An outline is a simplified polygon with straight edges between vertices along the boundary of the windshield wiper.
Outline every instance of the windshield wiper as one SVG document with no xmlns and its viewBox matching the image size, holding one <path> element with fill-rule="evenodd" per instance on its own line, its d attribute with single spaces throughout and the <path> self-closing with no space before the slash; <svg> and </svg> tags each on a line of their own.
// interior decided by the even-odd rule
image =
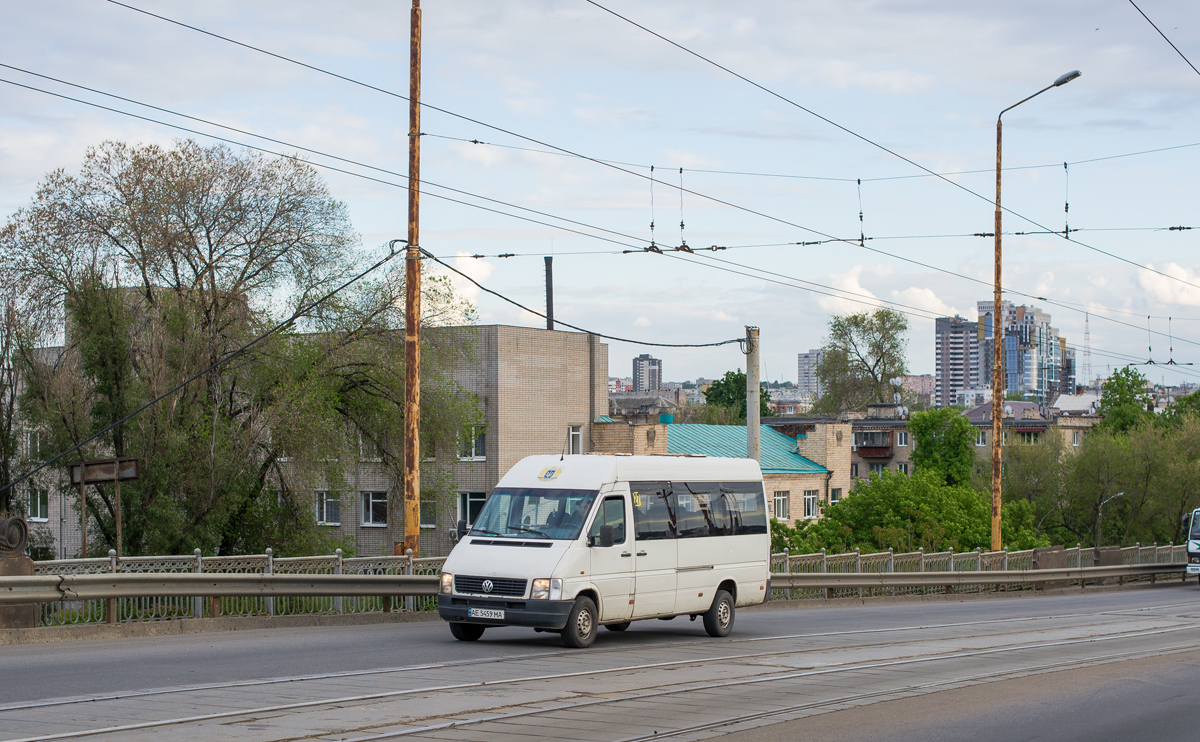
<svg viewBox="0 0 1200 742">
<path fill-rule="evenodd" d="M 535 533 L 546 539 L 550 539 L 551 537 L 543 531 L 533 528 L 526 527 L 521 525 L 511 525 L 508 527 L 524 532 Z"/>
<path fill-rule="evenodd" d="M 503 535 L 499 533 L 487 529 L 479 528 L 472 528 L 469 535 L 487 535 L 499 537 L 503 537 Z"/>
</svg>

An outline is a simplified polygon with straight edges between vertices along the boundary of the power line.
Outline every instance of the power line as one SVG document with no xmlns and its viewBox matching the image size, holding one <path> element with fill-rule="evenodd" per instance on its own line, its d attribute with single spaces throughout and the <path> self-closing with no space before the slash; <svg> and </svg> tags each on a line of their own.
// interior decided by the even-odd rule
<svg viewBox="0 0 1200 742">
<path fill-rule="evenodd" d="M 1159 34 L 1195 72 L 1200 76 L 1200 71 L 1165 34 L 1141 9 L 1134 0 L 1130 0 L 1130 3 L 1139 13 Z"/>
<path fill-rule="evenodd" d="M 922 170 L 928 174 L 939 178 L 972 195 L 991 203 L 991 200 L 839 124 L 719 64 L 608 9 L 592 0 L 584 0 L 595 6 L 764 91 Z M 402 100 L 408 100 L 407 96 L 372 85 L 218 34 L 114 0 L 107 0 L 109 3 L 254 51 Z M 536 144 L 600 164 L 634 176 L 654 181 L 653 177 L 645 175 L 593 157 L 588 156 L 491 124 L 426 103 L 421 101 L 420 106 Z M 681 188 L 685 192 L 716 203 L 829 238 L 834 236 L 813 229 L 705 194 Z M 1118 255 L 1084 243 L 1064 235 L 1064 239 L 1120 261 L 1200 289 L 1198 285 L 1140 264 Z M 1044 230 L 1049 228 L 1004 206 L 1004 210 Z M 668 183 L 662 183 L 670 187 L 678 187 Z"/>
<path fill-rule="evenodd" d="M 143 405 L 124 417 L 90 436 L 79 443 L 53 457 L 0 489 L 2 491 L 9 489 L 56 462 L 126 422 L 232 359 L 240 355 L 271 335 L 294 324 L 298 319 L 349 286 L 361 279 L 385 264 L 400 253 L 393 248 L 395 244 L 405 240 L 393 240 L 388 243 L 388 255 L 317 300 L 296 310 L 292 315 L 244 345 L 224 356 L 203 370 L 195 374 Z"/>
<path fill-rule="evenodd" d="M 790 105 L 795 107 L 864 142 L 906 162 L 930 175 L 988 203 L 995 203 L 995 201 L 966 187 L 867 137 L 856 132 L 727 67 L 644 26 L 600 4 L 594 0 L 584 1 L 707 63 Z M 1099 253 L 1128 264 L 1200 289 L 1199 285 L 1140 264 L 1122 256 L 1076 240 L 1067 235 L 1062 235 L 1064 239 Z M 1050 233 L 1059 234 L 1033 219 L 1002 206 L 1003 210 Z"/>
<path fill-rule="evenodd" d="M 855 178 L 747 171 L 695 168 L 683 168 L 684 172 L 770 178 L 810 180 L 851 183 L 860 182 L 878 182 L 909 179 L 974 174 L 994 174 L 995 168 L 890 176 Z M 423 132 L 423 136 L 477 145 L 495 147 L 517 151 L 583 159 L 574 154 L 555 150 L 531 148 L 452 136 Z M 1069 161 L 1068 165 L 1078 165 L 1200 146 L 1198 142 L 1113 155 Z M 1003 172 L 1061 167 L 1062 163 L 1002 167 Z M 601 162 L 633 167 L 649 168 L 649 165 L 612 159 L 595 158 Z"/>
<path fill-rule="evenodd" d="M 603 334 L 561 321 L 557 316 L 553 322 L 583 333 L 615 341 L 644 346 L 676 348 L 693 348 L 714 347 L 744 342 L 746 338 L 736 338 L 717 342 L 697 344 L 677 344 L 661 343 L 629 339 Z M 422 248 L 421 253 L 427 258 L 458 275 L 483 291 L 536 316 L 546 319 L 547 315 L 532 309 L 498 292 L 483 285 L 470 276 L 454 267 Z"/>
<path fill-rule="evenodd" d="M 156 110 L 261 139 L 369 169 L 404 177 L 391 171 L 268 137 L 131 99 L 90 88 L 7 65 L 0 65 L 28 74 Z M 208 133 L 113 108 L 89 101 L 0 78 L 0 82 L 127 116 L 273 155 L 290 159 L 298 159 L 293 156 Z M 447 201 L 592 238 L 609 242 L 628 248 L 622 252 L 663 251 L 652 244 L 647 248 L 640 248 L 605 237 L 515 214 L 505 212 L 430 192 L 427 195 Z M 990 286 L 989 282 L 865 245 L 865 241 L 831 237 L 825 241 L 793 243 L 801 245 L 829 242 L 841 242 L 854 245 L 862 249 L 980 284 Z M 524 211 L 613 234 L 640 242 L 646 242 L 645 239 L 550 214 L 430 182 L 423 181 L 428 185 Z M 408 189 L 406 186 L 323 163 L 309 162 L 315 166 L 397 188 Z M 1009 293 L 1043 301 L 1049 304 L 1063 306 L 1053 300 L 1013 289 L 1004 289 Z M 1141 329 L 1133 325 L 1105 317 L 1109 321 Z M 697 248 L 703 250 L 719 250 L 724 248 L 715 245 L 711 248 Z M 977 233 L 970 236 L 991 236 L 986 233 Z M 1181 342 L 1198 344 L 1180 337 Z M 845 291 L 829 287 L 835 291 Z"/>
</svg>

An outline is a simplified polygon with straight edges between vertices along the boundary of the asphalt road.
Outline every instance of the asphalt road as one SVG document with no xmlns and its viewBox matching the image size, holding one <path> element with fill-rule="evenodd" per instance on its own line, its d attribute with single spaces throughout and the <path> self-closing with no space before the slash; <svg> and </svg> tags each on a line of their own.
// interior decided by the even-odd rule
<svg viewBox="0 0 1200 742">
<path fill-rule="evenodd" d="M 1200 650 L 1188 653 L 1134 660 L 991 683 L 868 705 L 725 735 L 721 742 L 788 742 L 799 739 L 812 742 L 1029 742 L 1043 740 L 1058 742 L 1127 742 L 1131 740 L 1196 740 L 1200 735 L 1195 710 L 1200 701 Z"/>
<path fill-rule="evenodd" d="M 1054 740 L 1196 739 L 1189 712 L 1200 695 L 1200 649 L 1200 587 L 1175 583 L 1108 593 L 863 604 L 777 603 L 739 612 L 733 635 L 726 640 L 709 639 L 698 621 L 640 621 L 621 635 L 603 631 L 590 651 L 564 650 L 557 636 L 524 629 L 490 629 L 478 643 L 456 642 L 441 621 L 355 626 L 262 630 L 0 647 L 1 686 L 0 707 L 0 740 L 136 724 L 130 734 L 103 733 L 102 739 L 158 739 L 178 733 L 189 739 L 346 739 L 369 730 L 406 730 L 422 739 L 527 739 L 529 735 L 605 740 L 701 725 L 680 740 L 720 736 L 746 742 L 778 740 Z M 393 672 L 222 688 L 33 707 L 31 702 L 309 675 L 389 670 Z M 154 720 L 187 717 L 198 713 L 216 716 L 165 728 Z M 738 727 L 719 720 L 744 713 L 760 714 Z M 385 697 L 346 704 L 332 700 L 382 692 Z M 446 719 L 464 719 L 472 729 L 436 727 Z M 498 722 L 469 720 L 496 713 L 515 716 Z M 762 717 L 762 711 L 787 707 L 787 715 Z M 607 705 L 591 709 L 598 696 Z"/>
<path fill-rule="evenodd" d="M 0 704 L 141 689 L 428 664 L 449 661 L 529 655 L 563 650 L 558 636 L 517 628 L 491 629 L 476 643 L 454 641 L 443 621 L 435 621 L 357 626 L 277 629 L 7 646 L 0 646 L 0 664 L 8 678 L 22 678 L 20 683 L 0 683 Z M 1157 603 L 1195 600 L 1200 611 L 1200 588 L 1191 584 L 1114 593 L 1023 598 L 970 599 L 959 602 L 924 602 L 824 607 L 811 603 L 774 603 L 738 612 L 733 638 L 764 638 L 799 632 L 860 630 L 913 625 L 1131 608 Z M 665 641 L 705 641 L 703 626 L 684 617 L 669 621 L 636 621 L 623 635 L 601 631 L 595 647 L 618 646 L 629 647 Z"/>
</svg>

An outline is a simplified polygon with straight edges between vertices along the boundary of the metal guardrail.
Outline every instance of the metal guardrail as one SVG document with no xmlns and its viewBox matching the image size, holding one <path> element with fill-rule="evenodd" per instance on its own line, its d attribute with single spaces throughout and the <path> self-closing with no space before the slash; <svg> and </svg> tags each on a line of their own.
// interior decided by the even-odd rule
<svg viewBox="0 0 1200 742">
<path fill-rule="evenodd" d="M 433 575 L 287 574 L 117 573 L 85 575 L 39 575 L 0 578 L 0 604 L 161 597 L 277 597 L 385 596 L 433 596 L 437 594 L 440 579 Z M 933 587 L 947 585 L 1034 584 L 1061 581 L 1080 581 L 1149 576 L 1184 572 L 1186 565 L 1165 563 L 1135 565 L 1027 570 L 853 573 L 776 573 L 771 576 L 772 588 L 811 589 L 838 588 Z"/>
<path fill-rule="evenodd" d="M 277 574 L 118 573 L 86 575 L 43 575 L 0 578 L 0 604 L 158 597 L 275 597 L 432 596 L 437 594 L 439 577 L 435 575 Z"/>
<path fill-rule="evenodd" d="M 1084 584 L 1089 580 L 1112 578 L 1131 578 L 1164 574 L 1178 574 L 1185 571 L 1186 565 L 1178 563 L 1025 570 L 911 572 L 849 573 L 778 573 L 771 576 L 771 589 L 875 588 L 898 587 L 933 587 L 949 585 L 967 585 L 1034 584 L 1063 581 L 1078 581 Z"/>
</svg>

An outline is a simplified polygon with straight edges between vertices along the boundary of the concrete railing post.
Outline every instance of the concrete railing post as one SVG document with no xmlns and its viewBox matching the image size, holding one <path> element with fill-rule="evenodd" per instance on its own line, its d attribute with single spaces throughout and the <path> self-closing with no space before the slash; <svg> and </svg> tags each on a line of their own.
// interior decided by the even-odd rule
<svg viewBox="0 0 1200 742">
<path fill-rule="evenodd" d="M 860 549 L 856 546 L 855 553 L 856 557 L 855 562 L 855 573 L 861 573 L 861 556 Z M 862 589 L 861 587 L 857 589 L 858 596 L 861 600 L 862 597 Z"/>
<path fill-rule="evenodd" d="M 820 572 L 824 575 L 827 571 L 827 557 L 826 550 L 823 546 L 820 551 L 821 557 Z M 823 588 L 822 590 L 824 598 L 829 599 L 829 588 Z"/>
<path fill-rule="evenodd" d="M 414 574 L 413 549 L 407 549 L 406 552 L 407 562 L 405 570 L 406 575 L 410 576 Z M 410 612 L 410 613 L 414 611 L 414 596 L 408 595 L 405 599 L 405 603 L 406 611 Z"/>
<path fill-rule="evenodd" d="M 889 546 L 888 553 L 887 573 L 894 573 L 894 549 Z M 889 588 L 888 595 L 895 596 L 895 588 Z"/>
<path fill-rule="evenodd" d="M 952 572 L 956 571 L 955 568 L 954 551 L 953 547 L 948 547 L 948 561 L 949 571 Z M 944 585 L 944 593 L 951 594 L 954 590 L 953 585 Z"/>
<path fill-rule="evenodd" d="M 1008 571 L 1008 551 L 1007 547 L 1002 549 L 1001 566 L 1002 571 Z"/>
<path fill-rule="evenodd" d="M 193 598 L 193 616 L 196 618 L 203 618 L 203 600 L 200 596 Z M 193 569 L 194 573 L 202 573 L 202 563 L 201 550 L 197 547 L 194 551 L 194 564 Z"/>
<path fill-rule="evenodd" d="M 273 549 L 269 547 L 265 549 L 266 558 L 266 562 L 264 566 L 264 574 L 269 575 L 273 574 Z M 265 598 L 265 608 L 268 616 L 275 616 L 275 598 L 273 596 Z"/>
<path fill-rule="evenodd" d="M 335 574 L 339 575 L 343 574 L 343 551 L 339 548 L 335 550 L 336 559 Z M 342 596 L 338 596 L 334 598 L 335 610 L 338 614 L 342 614 L 344 609 Z"/>
<path fill-rule="evenodd" d="M 784 564 L 786 573 L 791 574 L 790 547 L 785 546 L 784 553 Z M 793 595 L 790 587 L 785 590 L 785 595 L 787 599 L 791 599 Z"/>
<path fill-rule="evenodd" d="M 106 615 L 105 619 L 107 624 L 114 624 L 118 623 L 118 600 L 115 598 L 110 598 L 106 600 Z M 108 553 L 110 562 L 109 567 L 110 574 L 118 572 L 118 562 L 115 549 L 110 549 Z"/>
</svg>

